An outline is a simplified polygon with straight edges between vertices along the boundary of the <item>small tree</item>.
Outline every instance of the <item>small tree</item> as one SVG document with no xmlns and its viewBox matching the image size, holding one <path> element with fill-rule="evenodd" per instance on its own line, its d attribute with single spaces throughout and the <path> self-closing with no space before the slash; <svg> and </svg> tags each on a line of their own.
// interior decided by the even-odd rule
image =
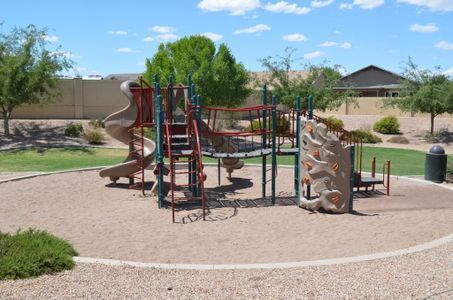
<svg viewBox="0 0 453 300">
<path fill-rule="evenodd" d="M 262 64 L 270 73 L 270 83 L 274 89 L 274 94 L 279 96 L 279 102 L 294 109 L 296 96 L 300 96 L 304 100 L 311 94 L 314 98 L 314 108 L 322 110 L 338 108 L 342 103 L 349 102 L 354 102 L 354 95 L 351 91 L 343 92 L 334 91 L 334 88 L 337 87 L 342 76 L 339 70 L 341 66 L 335 64 L 333 67 L 322 64 L 317 66 L 313 65 L 306 65 L 305 68 L 308 74 L 307 78 L 298 77 L 291 79 L 289 74 L 295 61 L 292 56 L 295 50 L 291 48 L 285 48 L 285 56 L 268 57 L 260 60 Z M 306 101 L 302 101 L 302 108 L 306 108 Z"/>
<path fill-rule="evenodd" d="M 71 62 L 67 60 L 61 52 L 56 52 L 52 53 L 45 49 L 46 44 L 45 35 L 47 30 L 39 30 L 34 25 L 30 25 L 25 28 L 15 28 L 8 35 L 0 34 L 0 109 L 2 113 L 5 135 L 9 135 L 9 120 L 14 109 L 19 106 L 25 104 L 34 104 L 43 101 L 49 101 L 56 98 L 60 93 L 56 89 L 58 79 L 57 74 L 61 71 L 71 67 Z"/>
<path fill-rule="evenodd" d="M 437 116 L 444 113 L 453 114 L 453 82 L 447 76 L 440 74 L 438 67 L 435 71 L 421 69 L 409 58 L 403 74 L 405 78 L 402 82 L 401 98 L 391 98 L 384 101 L 384 106 L 399 107 L 402 111 L 415 113 L 417 112 L 430 114 L 430 133 L 434 134 L 434 121 Z"/>
<path fill-rule="evenodd" d="M 152 59 L 147 59 L 146 64 L 147 68 L 144 77 L 149 82 L 153 82 L 153 75 L 157 73 L 160 77 L 160 83 L 164 85 L 168 83 L 168 79 L 171 74 L 174 78 L 176 83 L 182 82 L 186 82 L 188 74 L 191 73 L 193 81 L 196 85 L 196 93 L 202 96 L 203 105 L 214 105 L 232 107 L 242 104 L 251 91 L 248 87 L 249 77 L 247 72 L 242 64 L 237 63 L 233 55 L 225 44 L 221 44 L 216 53 L 216 46 L 211 40 L 203 36 L 191 36 L 182 38 L 175 42 L 164 44 L 160 44 L 158 50 L 154 55 Z"/>
</svg>

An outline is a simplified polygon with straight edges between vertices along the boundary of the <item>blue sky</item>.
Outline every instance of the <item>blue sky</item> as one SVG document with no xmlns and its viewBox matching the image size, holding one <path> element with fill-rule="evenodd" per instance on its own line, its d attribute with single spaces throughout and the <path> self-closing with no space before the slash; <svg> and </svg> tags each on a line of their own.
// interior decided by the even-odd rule
<svg viewBox="0 0 453 300">
<path fill-rule="evenodd" d="M 243 63 L 248 70 L 263 70 L 259 59 L 269 56 L 283 55 L 286 47 L 295 48 L 294 57 L 300 59 L 294 65 L 294 69 L 302 69 L 304 63 L 318 64 L 326 60 L 329 64 L 341 64 L 346 72 L 351 72 L 371 64 L 377 65 L 396 72 L 401 72 L 403 64 L 410 55 L 418 65 L 424 68 L 442 67 L 444 72 L 453 76 L 453 0 L 315 0 L 311 1 L 241 0 L 119 1 L 80 1 L 46 0 L 34 1 L 17 0 L 3 1 L 0 18 L 3 22 L 2 31 L 7 33 L 14 26 L 22 27 L 30 24 L 48 28 L 49 49 L 55 49 L 58 45 L 76 64 L 81 75 L 144 72 L 144 60 L 153 56 L 159 43 L 173 41 L 180 37 L 195 34 L 205 34 L 217 43 L 227 43 L 238 61 Z"/>
</svg>

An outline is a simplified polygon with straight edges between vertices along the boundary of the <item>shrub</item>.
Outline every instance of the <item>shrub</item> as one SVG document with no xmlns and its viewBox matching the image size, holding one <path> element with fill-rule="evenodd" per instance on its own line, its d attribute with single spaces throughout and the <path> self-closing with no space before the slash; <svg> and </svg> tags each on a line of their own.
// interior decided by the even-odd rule
<svg viewBox="0 0 453 300">
<path fill-rule="evenodd" d="M 14 235 L 0 232 L 0 280 L 5 279 L 15 279 L 32 277 L 44 274 L 49 274 L 73 268 L 74 264 L 72 257 L 78 255 L 74 248 L 69 243 L 50 234 L 44 231 L 30 229 L 26 231 L 19 231 Z"/>
<path fill-rule="evenodd" d="M 382 139 L 373 134 L 369 131 L 361 130 L 360 129 L 352 131 L 354 135 L 355 136 L 361 139 L 363 143 L 372 143 L 370 144 L 381 143 L 382 141 Z"/>
<path fill-rule="evenodd" d="M 288 119 L 283 116 L 279 116 L 277 119 L 277 133 L 280 134 L 288 134 L 289 129 L 288 128 L 289 123 Z M 263 122 L 257 119 L 252 122 L 253 128 L 255 130 L 260 130 L 260 123 Z M 267 129 L 269 130 L 272 126 L 270 117 L 268 117 L 267 124 Z M 244 130 L 248 131 L 252 129 L 252 125 L 250 125 Z"/>
<path fill-rule="evenodd" d="M 344 128 L 344 122 L 340 119 L 337 118 L 333 116 L 330 116 L 325 119 L 331 124 L 335 126 L 335 127 Z"/>
<path fill-rule="evenodd" d="M 81 132 L 83 132 L 83 128 L 81 124 L 79 123 L 73 124 L 75 123 L 70 123 L 65 129 L 65 133 L 64 131 L 65 136 L 75 137 L 79 137 Z"/>
<path fill-rule="evenodd" d="M 392 116 L 387 116 L 376 122 L 373 126 L 373 130 L 380 133 L 385 134 L 396 134 L 400 133 L 399 130 L 400 125 L 398 120 L 396 117 Z"/>
<path fill-rule="evenodd" d="M 392 137 L 387 140 L 387 142 L 401 144 L 409 144 L 410 142 L 406 137 L 402 136 L 394 136 Z"/>
<path fill-rule="evenodd" d="M 95 145 L 102 144 L 104 140 L 104 135 L 99 131 L 96 130 L 88 132 L 85 136 L 89 144 L 93 144 Z"/>
<path fill-rule="evenodd" d="M 95 128 L 105 128 L 104 119 L 102 118 L 94 118 L 96 119 L 92 119 L 89 121 L 89 125 L 90 125 Z"/>
</svg>

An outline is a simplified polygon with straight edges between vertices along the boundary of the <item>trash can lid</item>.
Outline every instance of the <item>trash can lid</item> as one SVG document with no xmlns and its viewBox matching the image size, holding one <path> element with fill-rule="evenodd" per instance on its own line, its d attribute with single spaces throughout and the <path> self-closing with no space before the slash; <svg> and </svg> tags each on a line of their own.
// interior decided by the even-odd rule
<svg viewBox="0 0 453 300">
<path fill-rule="evenodd" d="M 429 153 L 434 154 L 445 154 L 445 151 L 443 147 L 439 145 L 434 145 L 436 146 L 431 147 L 429 151 Z"/>
</svg>

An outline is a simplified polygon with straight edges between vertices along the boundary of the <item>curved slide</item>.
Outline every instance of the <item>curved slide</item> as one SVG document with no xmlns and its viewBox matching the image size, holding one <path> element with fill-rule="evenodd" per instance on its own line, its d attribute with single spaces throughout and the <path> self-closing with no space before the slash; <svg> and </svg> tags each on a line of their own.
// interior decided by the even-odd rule
<svg viewBox="0 0 453 300">
<path fill-rule="evenodd" d="M 128 144 L 130 140 L 134 138 L 134 134 L 128 131 L 135 125 L 137 119 L 138 109 L 130 88 L 139 86 L 136 82 L 129 80 L 122 83 L 120 87 L 122 92 L 129 99 L 129 104 L 123 109 L 110 115 L 104 120 L 106 132 L 112 137 L 126 144 Z M 130 174 L 140 171 L 140 167 L 136 162 L 138 160 L 129 157 L 123 162 L 103 169 L 98 173 L 102 177 L 109 177 L 111 181 L 116 182 L 121 177 L 129 178 Z M 144 150 L 145 168 L 153 162 L 155 157 L 155 143 L 151 140 L 144 137 Z M 135 137 L 139 137 L 136 134 Z"/>
</svg>

